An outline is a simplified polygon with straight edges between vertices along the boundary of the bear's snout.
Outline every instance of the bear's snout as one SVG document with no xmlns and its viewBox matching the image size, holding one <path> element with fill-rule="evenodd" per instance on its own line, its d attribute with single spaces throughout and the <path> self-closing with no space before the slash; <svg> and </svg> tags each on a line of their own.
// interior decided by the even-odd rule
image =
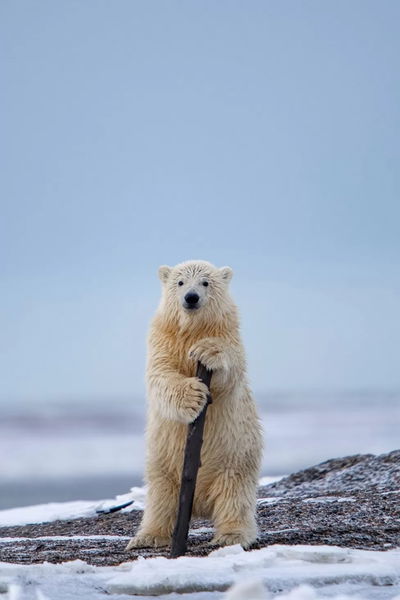
<svg viewBox="0 0 400 600">
<path fill-rule="evenodd" d="M 198 294 L 196 292 L 190 291 L 184 296 L 185 304 L 185 308 L 192 309 L 198 308 L 198 303 L 200 298 Z"/>
</svg>

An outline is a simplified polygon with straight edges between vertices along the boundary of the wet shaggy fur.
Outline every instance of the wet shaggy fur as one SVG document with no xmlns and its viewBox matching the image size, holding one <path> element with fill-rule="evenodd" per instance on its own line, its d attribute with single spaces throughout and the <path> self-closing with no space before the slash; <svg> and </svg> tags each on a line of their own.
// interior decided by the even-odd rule
<svg viewBox="0 0 400 600">
<path fill-rule="evenodd" d="M 228 288 L 232 273 L 229 267 L 219 269 L 205 261 L 189 261 L 173 267 L 160 267 L 159 274 L 162 284 L 162 298 L 151 327 L 148 342 L 147 384 L 148 392 L 148 411 L 146 479 L 148 486 L 147 504 L 139 531 L 127 548 L 169 545 L 176 518 L 182 466 L 188 424 L 196 418 L 206 402 L 208 388 L 195 376 L 197 360 L 213 371 L 211 390 L 213 402 L 207 410 L 200 468 L 198 475 L 193 511 L 194 515 L 212 519 L 216 530 L 213 543 L 224 545 L 240 543 L 247 548 L 257 537 L 255 517 L 256 493 L 262 449 L 262 438 L 259 421 L 246 377 L 245 355 L 240 337 L 237 310 L 229 294 Z M 186 307 L 185 298 L 188 292 L 199 295 L 198 308 L 190 310 Z"/>
</svg>

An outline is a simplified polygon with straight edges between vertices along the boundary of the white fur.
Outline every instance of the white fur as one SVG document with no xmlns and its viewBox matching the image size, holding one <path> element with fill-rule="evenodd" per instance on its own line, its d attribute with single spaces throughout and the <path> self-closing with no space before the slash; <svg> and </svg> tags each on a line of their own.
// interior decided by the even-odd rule
<svg viewBox="0 0 400 600">
<path fill-rule="evenodd" d="M 205 405 L 208 389 L 195 375 L 198 360 L 213 371 L 211 386 L 213 402 L 207 411 L 201 461 L 194 502 L 194 515 L 212 519 L 216 528 L 214 543 L 222 545 L 240 543 L 246 548 L 256 539 L 255 506 L 262 447 L 260 423 L 247 381 L 244 351 L 240 337 L 237 310 L 229 294 L 228 285 L 233 273 L 229 267 L 217 268 L 205 261 L 190 261 L 173 267 L 161 266 L 158 272 L 162 283 L 162 298 L 150 330 L 148 345 L 147 383 L 149 404 L 147 434 L 147 456 L 146 477 L 149 489 L 147 505 L 139 531 L 129 544 L 128 549 L 141 546 L 157 546 L 169 544 L 176 517 L 181 474 L 188 423 L 194 420 Z M 198 310 L 186 310 L 184 298 L 187 291 L 196 291 L 200 298 Z"/>
</svg>

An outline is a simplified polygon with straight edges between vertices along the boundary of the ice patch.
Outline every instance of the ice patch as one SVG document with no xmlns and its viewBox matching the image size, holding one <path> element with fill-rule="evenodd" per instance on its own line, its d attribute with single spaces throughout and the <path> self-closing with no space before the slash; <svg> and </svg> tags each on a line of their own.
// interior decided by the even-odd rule
<svg viewBox="0 0 400 600">
<path fill-rule="evenodd" d="M 29 565 L 0 563 L 0 590 L 8 593 L 4 600 L 68 600 L 75 598 L 101 600 L 105 595 L 107 589 L 116 593 L 154 595 L 172 592 L 199 591 L 199 595 L 189 596 L 185 600 L 203 600 L 202 592 L 208 592 L 207 598 L 221 600 L 217 590 L 224 591 L 234 585 L 224 596 L 225 600 L 322 600 L 328 597 L 332 600 L 356 600 L 355 592 L 363 591 L 359 598 L 373 600 L 377 598 L 399 600 L 400 568 L 400 550 L 382 551 L 366 551 L 324 546 L 277 546 L 246 552 L 239 546 L 220 548 L 206 557 L 185 557 L 170 559 L 160 557 L 127 562 L 113 567 L 96 567 L 79 560 L 61 564 L 48 563 Z M 375 586 L 394 586 L 379 589 Z"/>
<path fill-rule="evenodd" d="M 108 588 L 112 593 L 140 595 L 158 595 L 174 592 L 183 593 L 207 591 L 224 590 L 234 584 L 245 575 L 261 578 L 269 592 L 288 590 L 303 583 L 311 584 L 317 586 L 347 582 L 367 583 L 375 585 L 392 585 L 400 582 L 400 551 L 396 550 L 385 552 L 365 551 L 326 546 L 277 546 L 246 552 L 239 546 L 226 547 L 215 551 L 206 557 L 182 557 L 172 560 L 162 557 L 140 559 L 134 563 L 129 571 L 117 575 L 110 580 Z"/>
<path fill-rule="evenodd" d="M 274 599 L 279 600 L 327 600 L 327 596 L 314 589 L 308 585 L 302 585 L 296 587 L 287 593 L 276 595 L 270 594 L 265 587 L 260 579 L 241 582 L 236 584 L 224 595 L 224 600 L 270 600 Z M 358 596 L 342 594 L 332 596 L 328 596 L 330 600 L 363 600 Z M 398 595 L 392 600 L 399 600 Z"/>
<path fill-rule="evenodd" d="M 264 505 L 265 504 L 271 504 L 279 502 L 282 498 L 283 497 L 264 497 L 266 498 L 261 498 L 257 499 L 257 505 L 260 506 Z"/>
<path fill-rule="evenodd" d="M 355 502 L 356 500 L 355 498 L 351 497 L 346 497 L 326 496 L 319 496 L 321 497 L 313 498 L 309 498 L 303 499 L 303 502 L 308 503 L 312 503 L 333 502 Z"/>
<path fill-rule="evenodd" d="M 282 529 L 274 530 L 267 532 L 263 532 L 263 535 L 274 535 L 278 533 L 285 533 L 293 531 L 299 531 L 299 529 L 297 528 L 286 528 Z"/>
<path fill-rule="evenodd" d="M 11 584 L 8 588 L 8 592 L 6 600 L 24 600 L 26 597 L 23 590 L 22 586 L 15 584 Z M 51 600 L 46 596 L 45 596 L 41 590 L 37 589 L 34 598 L 36 600 Z"/>
<path fill-rule="evenodd" d="M 225 600 L 266 600 L 267 596 L 267 591 L 261 579 L 256 579 L 252 580 L 248 580 L 241 582 L 235 584 L 224 596 Z"/>
<path fill-rule="evenodd" d="M 207 527 L 203 526 L 195 529 L 190 529 L 189 531 L 189 535 L 198 535 L 212 533 L 214 531 L 212 527 Z"/>
</svg>

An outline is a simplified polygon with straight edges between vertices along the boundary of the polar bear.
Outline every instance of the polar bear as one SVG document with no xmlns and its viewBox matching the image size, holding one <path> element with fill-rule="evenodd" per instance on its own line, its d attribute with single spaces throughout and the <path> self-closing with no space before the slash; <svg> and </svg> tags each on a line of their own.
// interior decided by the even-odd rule
<svg viewBox="0 0 400 600">
<path fill-rule="evenodd" d="M 193 507 L 193 516 L 212 519 L 216 530 L 212 543 L 220 545 L 240 544 L 246 549 L 258 537 L 255 517 L 256 495 L 262 450 L 262 436 L 260 423 L 247 380 L 244 349 L 240 338 L 237 309 L 229 293 L 228 286 L 233 273 L 230 267 L 217 268 L 208 262 L 197 260 L 184 262 L 174 267 L 162 266 L 158 270 L 162 285 L 161 301 L 151 326 L 148 341 L 147 383 L 148 403 L 146 482 L 148 486 L 147 503 L 139 530 L 127 546 L 127 550 L 137 547 L 156 547 L 169 545 L 177 514 L 180 483 L 188 424 L 196 418 L 206 403 L 208 388 L 195 375 L 198 360 L 212 371 L 211 389 L 212 403 L 207 409 L 201 458 Z"/>
</svg>

